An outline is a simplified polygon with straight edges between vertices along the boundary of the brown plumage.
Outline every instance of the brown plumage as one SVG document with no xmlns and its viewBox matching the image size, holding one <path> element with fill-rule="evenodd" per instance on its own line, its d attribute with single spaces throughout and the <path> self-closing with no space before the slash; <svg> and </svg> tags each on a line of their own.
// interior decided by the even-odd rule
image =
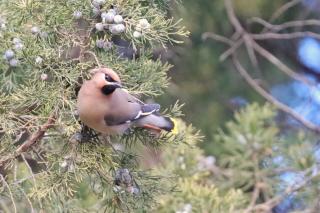
<svg viewBox="0 0 320 213">
<path fill-rule="evenodd" d="M 118 75 L 112 69 L 106 68 L 100 68 L 91 70 L 92 78 L 89 80 L 84 82 L 79 92 L 78 96 L 77 105 L 81 121 L 89 127 L 99 132 L 111 135 L 112 134 L 122 134 L 131 127 L 142 127 L 160 131 L 161 130 L 171 131 L 174 127 L 174 122 L 170 119 L 162 116 L 158 114 L 160 106 L 156 104 L 145 104 L 130 94 L 125 90 L 121 88 L 121 81 Z"/>
</svg>

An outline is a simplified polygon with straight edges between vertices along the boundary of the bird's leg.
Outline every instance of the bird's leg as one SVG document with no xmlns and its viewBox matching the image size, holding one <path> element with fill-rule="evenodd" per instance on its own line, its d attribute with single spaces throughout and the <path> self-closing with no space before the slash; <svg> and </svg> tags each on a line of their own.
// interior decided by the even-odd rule
<svg viewBox="0 0 320 213">
<path fill-rule="evenodd" d="M 126 135 L 130 135 L 135 131 L 131 128 L 128 128 L 128 130 L 127 128 L 123 134 Z"/>
</svg>

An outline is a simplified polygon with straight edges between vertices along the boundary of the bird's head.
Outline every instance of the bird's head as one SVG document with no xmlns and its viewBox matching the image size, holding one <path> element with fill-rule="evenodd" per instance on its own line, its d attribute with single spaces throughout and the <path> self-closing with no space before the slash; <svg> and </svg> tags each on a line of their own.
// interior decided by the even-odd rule
<svg viewBox="0 0 320 213">
<path fill-rule="evenodd" d="M 89 72 L 92 76 L 91 80 L 93 81 L 96 87 L 101 90 L 103 94 L 108 95 L 114 92 L 115 89 L 120 88 L 122 87 L 120 78 L 116 72 L 109 68 L 96 68 L 98 69 L 93 69 Z"/>
</svg>

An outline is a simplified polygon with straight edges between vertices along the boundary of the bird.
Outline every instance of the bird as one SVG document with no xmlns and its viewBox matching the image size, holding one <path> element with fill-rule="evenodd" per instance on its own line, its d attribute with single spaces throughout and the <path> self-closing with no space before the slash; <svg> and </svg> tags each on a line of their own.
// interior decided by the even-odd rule
<svg viewBox="0 0 320 213">
<path fill-rule="evenodd" d="M 90 70 L 91 78 L 92 79 L 84 81 L 78 93 L 77 100 L 77 108 L 81 122 L 98 132 L 108 135 L 121 135 L 130 132 L 131 128 L 139 127 L 150 130 L 152 132 L 160 133 L 163 130 L 177 134 L 176 120 L 159 114 L 160 105 L 155 103 L 151 104 L 147 104 L 143 102 L 136 97 L 130 94 L 127 90 L 122 87 L 121 81 L 119 75 L 112 69 L 104 67 L 101 67 Z"/>
</svg>

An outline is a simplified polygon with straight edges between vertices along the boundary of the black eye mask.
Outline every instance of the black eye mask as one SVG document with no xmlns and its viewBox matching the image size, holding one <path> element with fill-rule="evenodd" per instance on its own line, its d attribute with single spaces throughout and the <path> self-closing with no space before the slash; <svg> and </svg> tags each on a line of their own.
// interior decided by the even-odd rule
<svg viewBox="0 0 320 213">
<path fill-rule="evenodd" d="M 105 80 L 109 82 L 117 82 L 107 74 L 105 74 Z"/>
<path fill-rule="evenodd" d="M 101 90 L 103 94 L 108 95 L 114 92 L 116 88 L 120 88 L 115 85 L 105 85 Z"/>
<path fill-rule="evenodd" d="M 104 95 L 108 95 L 113 93 L 117 88 L 122 88 L 121 84 L 117 82 L 113 81 L 114 82 L 110 82 L 106 85 L 101 88 L 101 90 Z"/>
</svg>

